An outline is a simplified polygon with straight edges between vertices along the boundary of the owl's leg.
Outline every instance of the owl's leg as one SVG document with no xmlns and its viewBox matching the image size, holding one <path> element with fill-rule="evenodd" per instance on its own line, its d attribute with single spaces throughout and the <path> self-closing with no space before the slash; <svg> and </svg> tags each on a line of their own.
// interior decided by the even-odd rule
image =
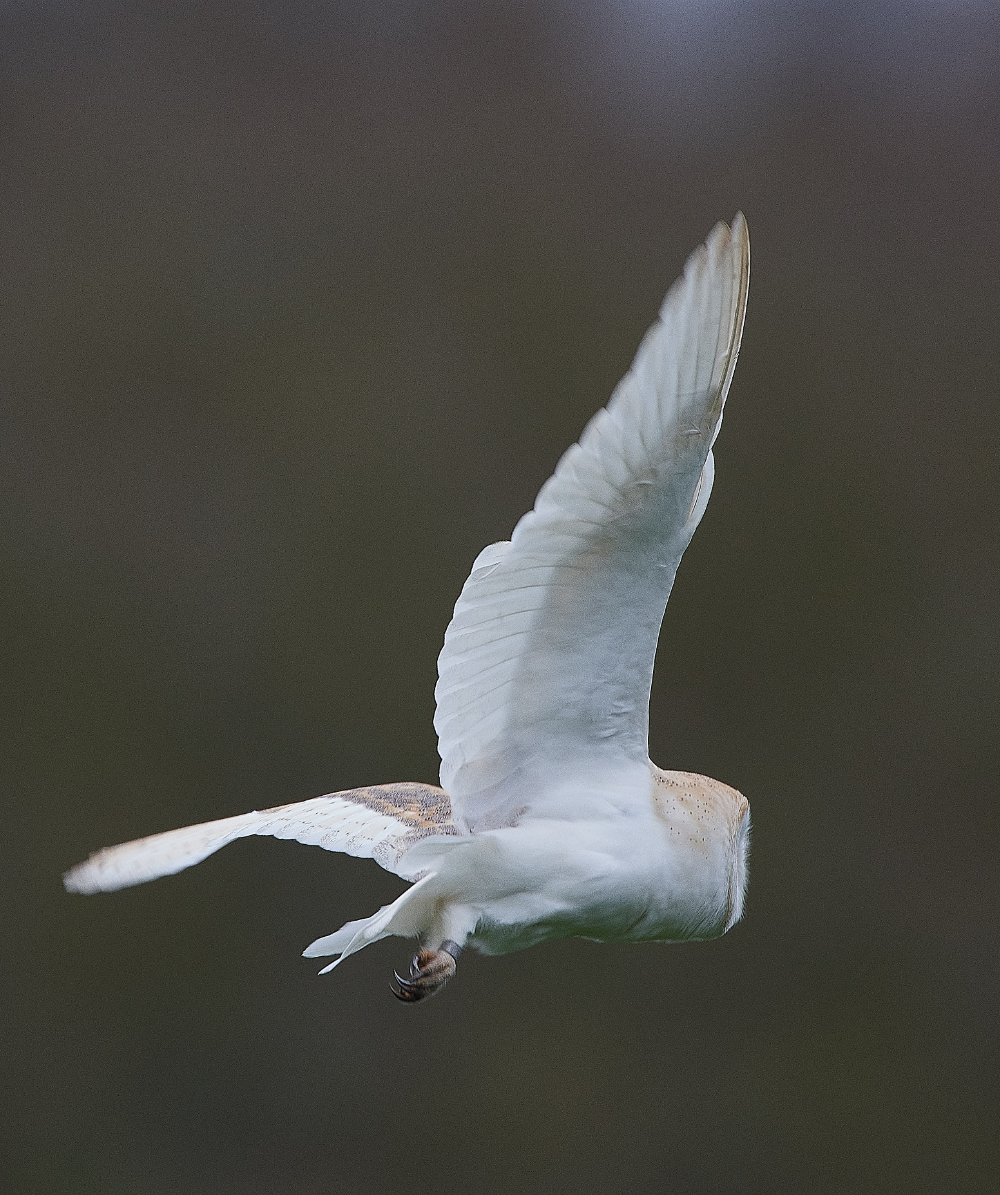
<svg viewBox="0 0 1000 1195">
<path fill-rule="evenodd" d="M 398 989 L 390 988 L 394 996 L 404 1002 L 414 1003 L 436 994 L 455 973 L 457 960 L 462 948 L 452 940 L 445 940 L 437 951 L 422 949 L 414 957 L 410 964 L 409 978 L 405 979 L 394 973 Z"/>
</svg>

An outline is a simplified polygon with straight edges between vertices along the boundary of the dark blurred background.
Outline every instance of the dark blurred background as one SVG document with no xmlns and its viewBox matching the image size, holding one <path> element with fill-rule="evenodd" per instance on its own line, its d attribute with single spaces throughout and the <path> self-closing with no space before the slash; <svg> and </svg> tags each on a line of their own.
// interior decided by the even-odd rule
<svg viewBox="0 0 1000 1195">
<path fill-rule="evenodd" d="M 2 182 L 0 516 L 4 946 L 5 1190 L 30 1195 L 366 1195 L 373 1192 L 991 1192 L 996 1189 L 997 917 L 996 371 L 1000 93 L 995 83 L 996 13 L 991 2 L 711 0 L 529 2 L 22 2 L 0 10 Z M 386 981 L 409 947 L 390 939 L 322 980 L 298 952 L 314 938 L 394 897 L 404 885 L 372 864 L 272 840 L 244 841 L 184 875 L 107 897 L 67 897 L 59 873 L 100 845 L 368 782 L 437 778 L 432 695 L 436 656 L 455 596 L 478 549 L 508 533 L 589 416 L 605 402 L 689 251 L 740 207 L 748 214 L 755 257 L 744 346 L 720 443 L 715 497 L 681 569 L 665 623 L 652 706 L 652 758 L 725 779 L 751 798 L 755 835 L 746 920 L 712 945 L 630 948 L 570 942 L 499 959 L 467 958 L 444 995 L 416 1011 L 393 1002 Z"/>
</svg>

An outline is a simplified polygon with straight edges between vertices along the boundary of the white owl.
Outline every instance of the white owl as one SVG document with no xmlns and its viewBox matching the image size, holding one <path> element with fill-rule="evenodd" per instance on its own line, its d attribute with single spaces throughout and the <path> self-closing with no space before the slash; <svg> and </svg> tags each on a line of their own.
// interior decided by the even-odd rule
<svg viewBox="0 0 1000 1195">
<path fill-rule="evenodd" d="M 742 915 L 749 831 L 749 804 L 738 791 L 704 776 L 659 770 L 647 757 L 648 704 L 658 631 L 678 565 L 706 507 L 713 482 L 713 451 L 740 344 L 749 280 L 749 244 L 745 220 L 737 214 L 731 229 L 720 223 L 690 259 L 611 400 L 564 456 L 509 540 L 481 551 L 457 602 L 441 653 L 436 698 L 442 788 L 408 782 L 360 788 L 163 833 L 98 852 L 64 876 L 69 892 L 111 891 L 183 870 L 241 836 L 271 835 L 375 860 L 413 885 L 393 903 L 311 944 L 307 957 L 340 956 L 324 972 L 371 943 L 391 935 L 418 939 L 420 948 L 394 994 L 411 1003 L 435 993 L 452 976 L 464 945 L 495 955 L 568 936 L 631 942 L 707 939 L 723 935 Z"/>
</svg>

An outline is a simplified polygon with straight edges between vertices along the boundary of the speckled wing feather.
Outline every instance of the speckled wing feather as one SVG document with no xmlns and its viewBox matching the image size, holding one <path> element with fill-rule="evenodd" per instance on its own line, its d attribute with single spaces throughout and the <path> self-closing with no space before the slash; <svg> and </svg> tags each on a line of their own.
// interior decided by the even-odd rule
<svg viewBox="0 0 1000 1195">
<path fill-rule="evenodd" d="M 116 890 L 177 872 L 199 862 L 236 839 L 251 836 L 274 836 L 374 860 L 384 868 L 407 879 L 415 878 L 406 866 L 406 854 L 414 844 L 431 836 L 456 836 L 448 795 L 442 789 L 420 783 L 406 782 L 355 789 L 178 829 L 101 850 L 64 875 L 67 890 L 82 893 Z"/>
<path fill-rule="evenodd" d="M 480 555 L 457 603 L 439 661 L 436 724 L 442 761 L 441 782 L 450 794 L 457 824 L 472 831 L 513 823 L 523 816 L 589 816 L 581 800 L 578 814 L 567 813 L 566 793 L 602 771 L 615 776 L 632 765 L 639 776 L 647 758 L 648 703 L 657 636 L 678 563 L 707 505 L 714 473 L 711 453 L 739 350 L 749 278 L 749 245 L 744 218 L 738 214 L 731 229 L 720 223 L 688 261 L 683 276 L 670 290 L 628 373 L 541 490 L 533 510 L 517 524 L 510 542 L 491 546 Z"/>
</svg>

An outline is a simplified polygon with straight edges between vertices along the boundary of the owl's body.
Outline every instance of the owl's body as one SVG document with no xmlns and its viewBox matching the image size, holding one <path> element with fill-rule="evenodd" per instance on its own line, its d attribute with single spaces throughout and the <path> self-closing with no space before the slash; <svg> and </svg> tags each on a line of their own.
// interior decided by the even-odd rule
<svg viewBox="0 0 1000 1195">
<path fill-rule="evenodd" d="M 625 815 L 584 821 L 536 820 L 519 827 L 485 832 L 474 839 L 462 868 L 461 901 L 469 901 L 468 921 L 474 926 L 466 943 L 487 955 L 502 954 L 565 937 L 582 937 L 603 942 L 685 941 L 718 938 L 742 915 L 749 833 L 749 806 L 739 792 L 706 777 L 656 769 L 647 775 L 648 805 L 629 801 Z M 446 911 L 438 932 L 440 940 L 462 940 Z M 428 893 L 449 889 L 449 867 L 444 863 Z M 478 900 L 469 900 L 476 884 Z"/>
</svg>

